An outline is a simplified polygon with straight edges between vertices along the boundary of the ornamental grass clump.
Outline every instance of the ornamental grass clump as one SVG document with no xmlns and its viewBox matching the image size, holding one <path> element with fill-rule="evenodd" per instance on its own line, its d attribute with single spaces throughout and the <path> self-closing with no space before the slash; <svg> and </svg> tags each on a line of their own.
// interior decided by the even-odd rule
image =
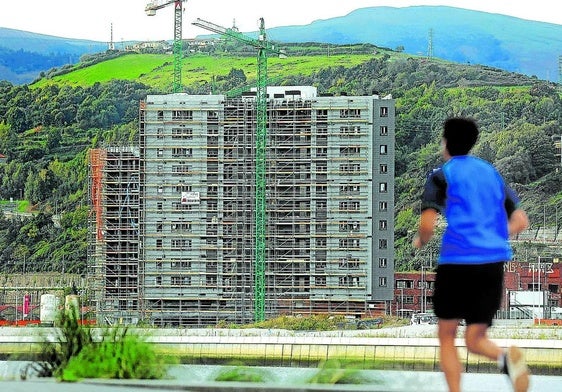
<svg viewBox="0 0 562 392">
<path fill-rule="evenodd" d="M 71 359 L 62 371 L 61 377 L 62 381 L 76 381 L 83 378 L 139 379 L 160 379 L 166 375 L 166 367 L 162 357 L 157 356 L 150 345 L 137 336 L 128 334 L 129 329 L 125 327 L 111 329 L 103 336 L 101 342 L 92 344 L 86 347 L 76 356 Z"/>
</svg>

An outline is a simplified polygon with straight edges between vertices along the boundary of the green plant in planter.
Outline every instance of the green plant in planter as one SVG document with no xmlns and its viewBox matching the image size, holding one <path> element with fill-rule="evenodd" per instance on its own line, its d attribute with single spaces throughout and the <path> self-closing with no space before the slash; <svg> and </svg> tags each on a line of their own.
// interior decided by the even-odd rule
<svg viewBox="0 0 562 392">
<path fill-rule="evenodd" d="M 373 383 L 373 381 L 361 375 L 358 369 L 345 368 L 338 360 L 327 360 L 320 364 L 318 372 L 311 377 L 308 381 L 308 383 L 315 384 L 368 384 Z"/>
<path fill-rule="evenodd" d="M 227 381 L 250 382 L 264 382 L 271 381 L 271 376 L 265 370 L 249 367 L 237 367 L 233 368 L 229 368 L 221 370 L 215 379 L 215 381 Z"/>
<path fill-rule="evenodd" d="M 58 314 L 57 318 L 54 341 L 45 339 L 41 346 L 36 358 L 23 372 L 22 378 L 25 378 L 28 374 L 32 373 L 40 377 L 60 377 L 64 368 L 72 358 L 76 356 L 85 348 L 93 344 L 91 328 L 83 326 L 79 323 L 78 311 L 73 304 L 66 309 Z"/>
<path fill-rule="evenodd" d="M 164 377 L 166 373 L 164 358 L 156 355 L 152 346 L 137 336 L 128 333 L 129 329 L 125 327 L 112 328 L 103 330 L 99 339 L 93 339 L 91 327 L 80 325 L 78 309 L 75 305 L 69 304 L 64 311 L 60 312 L 57 318 L 55 341 L 45 340 L 37 357 L 22 373 L 22 378 L 26 378 L 28 374 L 34 374 L 40 377 L 56 377 L 64 381 L 76 381 L 82 378 L 92 378 L 155 379 Z"/>
<path fill-rule="evenodd" d="M 157 356 L 151 346 L 137 336 L 128 334 L 128 327 L 110 329 L 104 335 L 101 342 L 92 344 L 86 347 L 76 356 L 72 358 L 62 372 L 61 379 L 65 381 L 74 381 L 85 378 L 145 379 L 160 379 L 166 375 L 166 369 L 164 361 L 161 357 Z"/>
</svg>

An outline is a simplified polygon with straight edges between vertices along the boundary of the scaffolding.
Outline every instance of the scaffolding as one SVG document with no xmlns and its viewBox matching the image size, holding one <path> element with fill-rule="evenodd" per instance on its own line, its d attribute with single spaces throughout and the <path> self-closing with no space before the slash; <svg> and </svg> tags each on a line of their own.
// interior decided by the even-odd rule
<svg viewBox="0 0 562 392">
<path fill-rule="evenodd" d="M 107 323 L 111 324 L 124 322 L 129 323 L 137 322 L 139 315 L 139 278 L 141 271 L 139 264 L 139 162 L 138 149 L 127 147 L 113 147 L 105 149 L 91 149 L 90 154 L 90 194 L 92 209 L 90 217 L 90 229 L 88 273 L 91 286 L 94 293 L 94 301 L 98 323 Z"/>
<path fill-rule="evenodd" d="M 160 326 L 196 326 L 252 322 L 254 318 L 256 100 L 255 93 L 247 93 L 238 98 L 227 98 L 221 95 L 191 96 L 183 93 L 149 97 L 140 105 L 139 142 L 138 155 L 107 149 L 107 157 L 100 151 L 90 163 L 93 211 L 91 235 L 96 244 L 92 253 L 99 313 L 107 320 L 141 321 Z M 354 97 L 317 97 L 312 87 L 277 87 L 269 91 L 266 160 L 266 219 L 265 312 L 267 318 L 282 314 L 332 313 L 363 317 L 380 304 L 392 300 L 393 262 L 394 101 L 376 96 Z"/>
</svg>

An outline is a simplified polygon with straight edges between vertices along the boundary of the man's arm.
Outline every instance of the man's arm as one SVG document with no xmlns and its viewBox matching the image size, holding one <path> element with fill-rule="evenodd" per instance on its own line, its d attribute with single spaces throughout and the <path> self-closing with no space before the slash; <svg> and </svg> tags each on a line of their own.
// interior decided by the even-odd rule
<svg viewBox="0 0 562 392">
<path fill-rule="evenodd" d="M 520 209 L 515 209 L 511 214 L 508 221 L 508 227 L 509 235 L 512 236 L 517 234 L 528 228 L 529 224 L 528 216 L 524 210 Z"/>
<path fill-rule="evenodd" d="M 421 214 L 420 219 L 417 235 L 413 238 L 413 246 L 419 249 L 429 242 L 432 237 L 434 233 L 434 229 L 436 225 L 438 212 L 432 208 L 428 208 L 423 210 Z"/>
</svg>

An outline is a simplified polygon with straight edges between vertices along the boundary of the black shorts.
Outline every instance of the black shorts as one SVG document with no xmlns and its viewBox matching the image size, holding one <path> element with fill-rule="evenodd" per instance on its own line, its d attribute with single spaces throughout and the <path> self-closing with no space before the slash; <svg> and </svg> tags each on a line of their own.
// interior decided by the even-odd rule
<svg viewBox="0 0 562 392">
<path fill-rule="evenodd" d="M 466 324 L 483 323 L 491 326 L 493 317 L 500 307 L 503 293 L 504 261 L 495 263 L 471 265 L 443 264 L 438 265 L 437 270 L 433 300 L 435 316 L 446 319 L 464 319 Z"/>
</svg>

